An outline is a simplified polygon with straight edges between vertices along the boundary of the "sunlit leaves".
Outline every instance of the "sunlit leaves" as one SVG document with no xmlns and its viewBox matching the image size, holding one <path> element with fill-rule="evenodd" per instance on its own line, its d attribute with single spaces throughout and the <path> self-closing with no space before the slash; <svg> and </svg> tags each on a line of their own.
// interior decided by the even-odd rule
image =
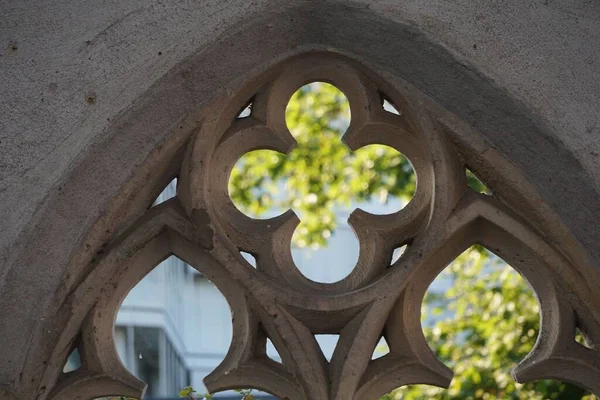
<svg viewBox="0 0 600 400">
<path fill-rule="evenodd" d="M 180 390 L 179 395 L 180 398 L 191 400 L 211 400 L 215 398 L 213 394 L 199 394 L 192 386 L 188 386 Z M 254 400 L 255 398 L 253 394 L 254 390 L 252 389 L 235 389 L 234 391 L 241 396 L 237 399 L 242 400 Z"/>
<path fill-rule="evenodd" d="M 254 151 L 245 155 L 237 164 L 231 175 L 229 188 L 231 197 L 238 208 L 253 217 L 272 216 L 292 207 L 299 215 L 302 221 L 294 236 L 294 244 L 300 247 L 324 245 L 338 225 L 335 209 L 350 208 L 353 204 L 373 200 L 386 202 L 390 196 L 409 201 L 415 191 L 416 179 L 409 162 L 397 151 L 387 146 L 371 145 L 352 153 L 340 140 L 350 121 L 350 107 L 344 94 L 333 86 L 325 83 L 314 83 L 303 87 L 292 96 L 286 111 L 286 119 L 289 130 L 297 142 L 296 148 L 287 155 L 265 150 Z"/>
<path fill-rule="evenodd" d="M 240 400 L 254 400 L 254 395 L 252 394 L 253 390 L 251 389 L 239 389 L 234 391 L 240 394 L 241 398 Z"/>
<path fill-rule="evenodd" d="M 466 171 L 467 185 L 474 191 L 478 193 L 486 194 L 487 195 L 491 195 L 492 193 L 490 189 L 471 171 L 467 168 Z"/>
<path fill-rule="evenodd" d="M 475 246 L 460 255 L 438 278 L 452 281 L 452 287 L 444 293 L 428 292 L 422 310 L 424 332 L 429 344 L 439 358 L 456 373 L 449 390 L 423 386 L 414 386 L 398 390 L 388 395 L 387 399 L 487 399 L 581 399 L 586 392 L 572 385 L 556 381 L 541 381 L 519 385 L 510 377 L 510 370 L 530 352 L 538 335 L 539 327 L 539 306 L 531 289 L 520 275 L 500 259 L 482 248 Z"/>
<path fill-rule="evenodd" d="M 180 390 L 179 395 L 180 398 L 191 400 L 210 400 L 214 398 L 215 397 L 211 394 L 199 394 L 192 386 L 188 386 Z"/>
</svg>

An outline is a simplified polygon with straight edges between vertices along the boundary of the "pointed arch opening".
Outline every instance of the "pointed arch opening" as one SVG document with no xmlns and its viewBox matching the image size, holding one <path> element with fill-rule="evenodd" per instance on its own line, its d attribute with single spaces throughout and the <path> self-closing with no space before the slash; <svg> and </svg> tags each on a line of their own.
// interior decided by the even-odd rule
<svg viewBox="0 0 600 400">
<path fill-rule="evenodd" d="M 146 395 L 153 397 L 177 397 L 180 391 L 189 385 L 201 393 L 207 393 L 202 380 L 223 362 L 231 345 L 232 331 L 230 306 L 224 296 L 209 278 L 173 254 L 153 269 L 131 289 L 119 307 L 115 322 L 115 345 L 121 361 L 131 374 L 147 384 Z"/>
<path fill-rule="evenodd" d="M 457 398 L 564 399 L 592 399 L 590 393 L 574 384 L 556 380 L 546 379 L 523 383 L 515 382 L 510 372 L 530 354 L 539 340 L 540 324 L 540 305 L 533 289 L 523 277 L 505 261 L 481 245 L 473 245 L 463 252 L 439 274 L 429 287 L 423 301 L 421 319 L 425 339 L 439 360 L 454 371 L 454 376 L 449 388 L 445 389 L 422 385 L 412 385 L 396 390 L 383 398 L 403 400 L 425 398 L 438 399 Z"/>
</svg>

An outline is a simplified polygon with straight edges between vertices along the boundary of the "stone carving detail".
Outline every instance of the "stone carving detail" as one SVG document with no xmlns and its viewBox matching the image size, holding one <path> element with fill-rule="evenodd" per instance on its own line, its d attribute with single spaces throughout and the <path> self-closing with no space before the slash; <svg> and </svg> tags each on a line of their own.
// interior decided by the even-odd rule
<svg viewBox="0 0 600 400">
<path fill-rule="evenodd" d="M 200 129 L 190 138 L 183 160 L 172 175 L 178 175 L 177 197 L 147 210 L 136 222 L 122 229 L 90 264 L 85 275 L 62 308 L 70 311 L 61 323 L 66 327 L 53 354 L 54 365 L 61 365 L 75 346 L 81 351 L 82 367 L 68 374 L 46 370 L 46 381 L 53 381 L 50 399 L 85 399 L 114 394 L 141 397 L 145 385 L 129 374 L 118 359 L 113 340 L 113 323 L 119 304 L 134 285 L 170 254 L 176 255 L 207 276 L 227 298 L 232 310 L 233 340 L 225 360 L 205 381 L 210 391 L 250 387 L 262 389 L 282 399 L 375 399 L 398 386 L 420 383 L 447 387 L 453 373 L 436 358 L 423 337 L 420 321 L 422 299 L 430 283 L 445 266 L 472 244 L 478 243 L 497 253 L 519 271 L 533 287 L 540 303 L 541 331 L 532 353 L 513 371 L 516 380 L 564 379 L 600 394 L 600 356 L 594 345 L 600 341 L 600 325 L 593 293 L 581 270 L 582 258 L 557 243 L 535 208 L 539 201 L 528 189 L 518 190 L 523 182 L 498 155 L 481 157 L 453 127 L 407 88 L 400 91 L 355 62 L 330 54 L 310 54 L 284 62 L 250 86 L 210 107 Z M 360 256 L 354 271 L 342 281 L 330 284 L 312 282 L 301 274 L 291 258 L 290 239 L 299 219 L 291 210 L 273 219 L 257 220 L 243 215 L 228 197 L 228 179 L 235 162 L 246 152 L 264 148 L 288 153 L 295 143 L 286 126 L 285 109 L 290 96 L 302 85 L 316 80 L 330 82 L 343 91 L 350 103 L 352 120 L 343 140 L 353 150 L 371 144 L 384 144 L 399 150 L 411 161 L 418 180 L 415 196 L 403 210 L 383 216 L 356 210 L 349 219 L 360 243 Z M 472 192 L 466 185 L 465 167 L 480 175 L 494 191 L 494 197 Z M 315 339 L 314 334 L 340 334 L 331 362 L 326 360 Z M 391 353 L 372 361 L 371 357 L 382 335 L 389 345 Z M 266 356 L 266 338 L 273 342 L 282 359 L 281 365 Z M 401 115 L 390 114 L 382 108 L 382 98 L 391 100 Z M 394 249 L 406 244 L 408 248 L 400 259 L 390 265 Z M 584 333 L 591 349 L 574 341 L 576 327 Z M 251 114 L 240 119 L 235 117 L 252 100 Z M 255 269 L 240 254 L 240 250 L 256 257 Z"/>
</svg>

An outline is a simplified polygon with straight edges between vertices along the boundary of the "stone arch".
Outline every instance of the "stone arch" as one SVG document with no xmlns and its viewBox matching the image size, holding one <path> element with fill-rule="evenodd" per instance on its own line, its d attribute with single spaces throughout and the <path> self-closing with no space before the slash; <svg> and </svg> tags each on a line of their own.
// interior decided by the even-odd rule
<svg viewBox="0 0 600 400">
<path fill-rule="evenodd" d="M 104 251 L 107 241 L 138 218 L 143 208 L 175 174 L 190 135 L 211 117 L 205 110 L 227 104 L 234 97 L 241 97 L 240 88 L 253 89 L 247 82 L 261 81 L 264 71 L 276 69 L 279 62 L 298 54 L 325 50 L 346 56 L 376 71 L 394 88 L 422 94 L 411 99 L 436 113 L 449 131 L 462 131 L 455 139 L 470 150 L 468 164 L 488 181 L 503 187 L 506 202 L 516 204 L 524 198 L 542 198 L 548 205 L 535 203 L 533 221 L 547 229 L 547 239 L 559 248 L 573 264 L 579 266 L 580 281 L 579 294 L 596 317 L 600 307 L 592 289 L 598 281 L 598 272 L 588 259 L 597 260 L 599 250 L 592 245 L 596 232 L 581 221 L 593 221 L 598 205 L 588 174 L 576 157 L 565 148 L 554 131 L 524 104 L 493 83 L 481 73 L 456 60 L 455 56 L 411 25 L 393 22 L 362 7 L 332 3 L 285 9 L 278 16 L 259 17 L 229 36 L 198 50 L 166 74 L 123 113 L 112 120 L 110 125 L 78 159 L 61 182 L 49 190 L 36 215 L 14 243 L 7 259 L 3 282 L 3 320 L 2 335 L 17 345 L 9 351 L 1 375 L 6 397 L 45 398 L 51 389 L 42 380 L 61 331 L 47 331 L 49 322 L 66 298 L 90 271 L 85 269 L 91 259 Z M 273 47 L 258 46 L 266 25 L 276 41 Z M 554 195 L 557 186 L 569 193 L 579 193 L 576 199 Z M 13 326 L 26 326 L 31 333 L 22 339 Z M 304 27 L 288 35 L 282 34 L 291 25 Z M 586 318 L 584 323 L 596 326 L 598 319 Z M 516 170 L 523 174 L 523 179 L 511 177 Z M 151 175 L 158 173 L 163 178 L 155 182 Z M 549 174 L 554 178 L 552 186 L 546 184 Z M 40 303 L 45 305 L 36 311 L 32 305 Z M 19 312 L 24 303 L 29 313 Z"/>
</svg>

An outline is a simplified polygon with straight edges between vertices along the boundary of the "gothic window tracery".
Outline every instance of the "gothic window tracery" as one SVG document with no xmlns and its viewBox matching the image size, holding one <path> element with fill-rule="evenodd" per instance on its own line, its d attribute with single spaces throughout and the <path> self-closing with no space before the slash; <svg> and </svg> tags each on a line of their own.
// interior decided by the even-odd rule
<svg viewBox="0 0 600 400">
<path fill-rule="evenodd" d="M 204 381 L 210 391 L 253 386 L 283 399 L 374 399 L 399 386 L 421 383 L 446 387 L 453 373 L 436 358 L 424 339 L 420 319 L 422 299 L 431 282 L 457 255 L 475 243 L 493 250 L 520 272 L 532 286 L 540 302 L 541 332 L 533 351 L 513 372 L 518 382 L 546 378 L 566 380 L 600 393 L 600 358 L 593 345 L 600 340 L 600 327 L 581 323 L 581 316 L 592 312 L 585 305 L 592 295 L 574 260 L 544 233 L 524 201 L 521 208 L 514 208 L 515 182 L 502 175 L 503 160 L 493 165 L 465 143 L 471 139 L 455 134 L 410 88 L 394 88 L 359 64 L 333 54 L 310 54 L 284 62 L 260 81 L 211 106 L 200 129 L 194 132 L 179 168 L 176 196 L 150 208 L 136 222 L 120 231 L 92 263 L 88 274 L 73 292 L 66 305 L 87 310 L 81 319 L 75 311 L 54 355 L 63 362 L 75 346 L 81 357 L 81 368 L 58 377 L 50 397 L 56 399 L 90 398 L 116 394 L 139 398 L 145 387 L 123 367 L 114 347 L 114 314 L 127 292 L 159 262 L 174 254 L 208 277 L 226 297 L 232 310 L 233 338 L 227 357 Z M 270 219 L 254 219 L 242 213 L 232 202 L 228 187 L 232 167 L 245 153 L 262 148 L 288 153 L 296 142 L 286 126 L 285 108 L 294 91 L 309 81 L 329 82 L 342 90 L 349 100 L 352 119 L 342 141 L 353 151 L 372 144 L 388 145 L 409 158 L 418 180 L 414 197 L 405 207 L 390 215 L 377 215 L 356 209 L 348 220 L 360 243 L 359 259 L 348 277 L 333 283 L 313 282 L 298 271 L 290 252 L 291 238 L 300 220 L 291 210 Z M 323 355 L 314 335 L 340 335 L 330 361 Z M 468 187 L 467 169 L 485 180 L 491 192 L 478 193 Z M 389 345 L 390 353 L 372 360 L 373 351 L 383 336 Z M 272 361 L 265 353 L 267 339 L 273 343 L 283 362 Z M 589 347 L 575 342 L 575 329 L 582 330 Z M 404 254 L 389 266 L 397 248 L 403 248 Z M 250 255 L 255 266 L 251 265 L 242 253 Z"/>
</svg>

